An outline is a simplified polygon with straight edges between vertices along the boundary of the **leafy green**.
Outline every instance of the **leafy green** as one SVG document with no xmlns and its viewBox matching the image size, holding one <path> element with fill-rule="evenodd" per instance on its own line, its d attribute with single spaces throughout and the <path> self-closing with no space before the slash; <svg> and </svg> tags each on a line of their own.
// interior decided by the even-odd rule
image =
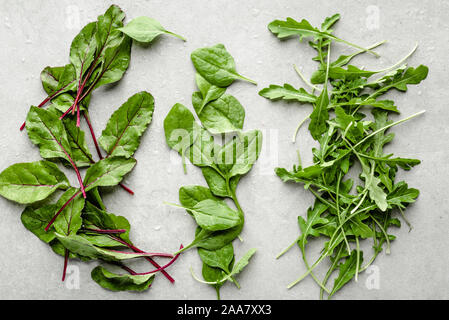
<svg viewBox="0 0 449 320">
<path fill-rule="evenodd" d="M 211 84 L 220 87 L 226 87 L 232 84 L 234 80 L 238 79 L 250 82 L 256 84 L 253 80 L 247 78 L 237 73 L 234 59 L 228 52 L 223 44 L 218 44 L 214 46 L 197 49 L 191 53 L 191 59 L 198 73 Z"/>
<path fill-rule="evenodd" d="M 126 26 L 118 29 L 130 37 L 140 42 L 149 43 L 153 41 L 156 37 L 162 34 L 168 34 L 179 38 L 185 41 L 187 40 L 181 36 L 166 30 L 162 26 L 159 22 L 152 18 L 144 16 L 138 17 L 129 22 Z"/>
<path fill-rule="evenodd" d="M 112 157 L 101 160 L 93 165 L 87 170 L 84 182 L 86 186 L 86 192 L 100 186 L 103 187 L 110 186 L 114 186 L 120 183 L 125 175 L 131 171 L 134 167 L 136 163 L 136 159 L 127 159 L 123 157 Z"/>
<path fill-rule="evenodd" d="M 268 99 L 275 100 L 281 99 L 286 100 L 292 100 L 303 103 L 312 103 L 316 102 L 317 98 L 316 96 L 307 92 L 304 88 L 296 89 L 292 86 L 288 84 L 284 84 L 284 86 L 272 85 L 260 91 L 259 95 Z"/>
<path fill-rule="evenodd" d="M 409 55 L 395 66 L 378 71 L 371 71 L 349 64 L 354 57 L 379 46 L 384 41 L 365 49 L 336 37 L 330 29 L 341 17 L 337 14 L 325 19 L 320 29 L 312 26 L 306 19 L 299 22 L 288 17 L 285 21 L 275 20 L 269 24 L 269 30 L 282 39 L 292 36 L 309 37 L 314 40 L 308 43 L 318 54 L 312 59 L 318 63 L 318 70 L 313 73 L 310 82 L 297 70 L 302 79 L 315 91 L 321 91 L 317 99 L 295 98 L 295 94 L 308 92 L 303 88 L 295 89 L 288 84 L 283 87 L 272 85 L 261 91 L 260 95 L 272 100 L 280 99 L 293 100 L 302 103 L 309 103 L 313 106 L 308 129 L 319 146 L 312 149 L 313 163 L 305 168 L 300 162 L 290 171 L 283 168 L 276 168 L 275 172 L 282 181 L 300 183 L 315 196 L 315 204 L 308 209 L 306 217 L 298 216 L 300 236 L 277 257 L 282 255 L 295 245 L 298 245 L 307 271 L 288 286 L 292 287 L 310 275 L 321 288 L 320 298 L 326 292 L 330 298 L 373 262 L 386 244 L 386 252 L 390 253 L 390 242 L 396 238 L 388 233 L 390 227 L 400 227 L 400 221 L 392 216 L 397 210 L 406 221 L 404 209 L 417 200 L 420 191 L 409 187 L 404 181 L 395 182 L 398 168 L 409 170 L 421 162 L 416 159 L 395 157 L 384 153 L 385 146 L 393 140 L 395 134 L 387 132 L 390 128 L 421 115 L 423 111 L 394 122 L 389 119 L 390 113 L 400 113 L 393 100 L 378 100 L 380 96 L 394 89 L 405 92 L 409 85 L 418 84 L 427 77 L 428 68 L 422 65 L 416 68 L 408 67 L 404 64 Z M 312 237 L 326 239 L 321 253 L 315 262 L 309 263 L 307 258 L 308 240 Z M 360 50 L 348 55 L 342 55 L 331 62 L 330 49 L 333 42 L 343 42 Z M 363 255 L 359 241 L 365 239 L 372 239 L 374 252 L 372 258 L 362 267 Z M 323 281 L 314 274 L 314 269 L 326 259 L 330 259 L 330 265 Z M 327 288 L 328 281 L 338 269 L 332 290 Z M 364 109 L 371 109 L 372 117 L 364 113 Z M 356 182 L 353 178 L 357 174 L 360 179 Z M 378 75 L 377 80 L 370 80 L 374 75 Z M 314 85 L 323 84 L 322 88 Z"/>
<path fill-rule="evenodd" d="M 147 290 L 151 285 L 153 281 L 155 276 L 154 274 L 142 275 L 130 275 L 116 274 L 109 271 L 103 267 L 98 266 L 92 270 L 91 275 L 93 280 L 98 283 L 102 287 L 114 291 L 137 291 L 139 292 Z"/>
<path fill-rule="evenodd" d="M 55 164 L 47 161 L 38 161 L 38 162 L 14 164 L 0 173 L 0 195 L 10 200 L 23 204 L 31 204 L 45 199 L 59 189 L 65 190 L 70 186 L 67 177 L 58 168 Z"/>
<path fill-rule="evenodd" d="M 133 156 L 139 145 L 141 136 L 148 126 L 152 119 L 152 115 L 154 110 L 154 99 L 150 93 L 146 92 L 141 92 L 134 95 L 115 112 L 107 123 L 106 128 L 99 139 L 100 146 L 111 156 L 124 156 L 128 158 Z"/>
</svg>

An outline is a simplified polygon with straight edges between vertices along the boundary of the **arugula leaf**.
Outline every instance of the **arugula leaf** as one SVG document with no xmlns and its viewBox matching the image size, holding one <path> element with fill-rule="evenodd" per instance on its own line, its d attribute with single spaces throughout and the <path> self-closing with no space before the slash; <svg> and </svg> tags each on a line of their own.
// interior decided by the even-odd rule
<svg viewBox="0 0 449 320">
<path fill-rule="evenodd" d="M 363 252 L 360 252 L 360 259 L 358 267 L 357 266 L 357 255 L 356 251 L 353 251 L 350 256 L 350 257 L 346 259 L 344 263 L 340 264 L 338 267 L 339 271 L 339 275 L 334 281 L 334 286 L 329 296 L 331 297 L 354 277 L 356 273 L 357 268 L 361 268 L 360 267 L 363 260 Z"/>
<path fill-rule="evenodd" d="M 288 84 L 284 84 L 284 86 L 272 85 L 260 91 L 259 94 L 261 96 L 273 100 L 283 99 L 284 100 L 294 100 L 298 102 L 305 103 L 314 103 L 318 100 L 316 96 L 307 92 L 304 88 L 296 89 L 292 86 Z"/>
<path fill-rule="evenodd" d="M 140 139 L 142 135 L 147 128 L 151 121 L 154 110 L 154 99 L 150 93 L 146 92 L 141 92 L 134 95 L 126 102 L 113 114 L 108 122 L 104 131 L 99 139 L 100 146 L 111 156 L 124 156 L 128 158 L 133 156 L 140 143 Z"/>
<path fill-rule="evenodd" d="M 191 53 L 191 59 L 198 73 L 211 84 L 220 87 L 226 87 L 232 84 L 234 80 L 238 79 L 250 82 L 256 85 L 256 82 L 237 73 L 234 59 L 228 52 L 223 44 L 218 44 L 214 46 L 197 49 Z"/>
<path fill-rule="evenodd" d="M 149 43 L 153 41 L 156 37 L 162 34 L 168 34 L 176 37 L 184 41 L 187 41 L 184 37 L 166 30 L 162 26 L 158 21 L 152 18 L 144 16 L 142 16 L 134 19 L 125 26 L 117 29 L 121 31 L 130 37 L 137 41 L 145 43 Z"/>
<path fill-rule="evenodd" d="M 0 173 L 0 195 L 10 200 L 23 204 L 31 204 L 45 199 L 59 189 L 66 190 L 70 185 L 68 179 L 58 168 L 55 164 L 47 161 L 38 161 L 38 162 L 14 164 Z"/>
</svg>

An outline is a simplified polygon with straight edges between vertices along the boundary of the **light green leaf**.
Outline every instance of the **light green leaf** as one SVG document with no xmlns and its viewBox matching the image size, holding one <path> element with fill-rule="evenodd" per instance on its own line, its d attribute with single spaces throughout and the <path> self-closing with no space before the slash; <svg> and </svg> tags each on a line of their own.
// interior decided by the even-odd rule
<svg viewBox="0 0 449 320">
<path fill-rule="evenodd" d="M 85 199 L 82 197 L 77 197 L 71 201 L 60 214 L 55 221 L 53 225 L 56 231 L 61 234 L 68 235 L 75 235 L 81 227 L 83 222 L 81 215 L 81 211 L 83 210 L 85 203 Z M 75 194 L 79 192 L 79 189 L 71 188 L 65 192 L 57 202 L 57 207 L 62 208 L 64 204 L 68 202 Z"/>
<path fill-rule="evenodd" d="M 179 38 L 186 42 L 186 38 L 171 32 L 163 28 L 161 24 L 156 20 L 152 18 L 143 16 L 135 18 L 131 21 L 124 27 L 118 29 L 130 37 L 137 41 L 146 43 L 150 43 L 153 39 L 162 34 L 168 34 Z"/>
<path fill-rule="evenodd" d="M 35 209 L 31 207 L 27 207 L 23 212 L 21 216 L 21 220 L 24 226 L 41 240 L 47 243 L 49 243 L 55 239 L 54 227 L 47 232 L 45 228 L 53 217 L 58 208 L 55 204 L 51 205 L 47 205 L 40 208 Z"/>
<path fill-rule="evenodd" d="M 86 192 L 100 186 L 102 187 L 119 185 L 118 184 L 122 181 L 124 176 L 132 170 L 136 164 L 136 160 L 131 158 L 127 159 L 123 157 L 112 157 L 101 160 L 93 165 L 87 170 L 84 182 Z"/>
<path fill-rule="evenodd" d="M 197 204 L 191 208 L 189 208 L 199 226 L 204 229 L 210 231 L 217 231 L 226 230 L 235 227 L 241 223 L 241 219 L 238 212 L 233 210 L 227 205 L 224 202 L 210 199 L 207 199 L 197 203 Z"/>
<path fill-rule="evenodd" d="M 300 89 L 296 89 L 292 86 L 288 84 L 283 84 L 285 86 L 271 85 L 267 88 L 265 88 L 259 92 L 260 96 L 273 100 L 283 99 L 284 100 L 292 100 L 297 101 L 301 103 L 314 103 L 317 101 L 317 97 L 315 95 L 308 93 L 305 89 L 301 88 Z"/>
<path fill-rule="evenodd" d="M 151 285 L 154 279 L 155 274 L 142 275 L 138 275 L 116 274 L 109 271 L 103 267 L 99 266 L 92 270 L 91 276 L 94 281 L 98 283 L 102 287 L 114 291 L 136 291 L 141 292 L 147 290 Z"/>
<path fill-rule="evenodd" d="M 40 162 L 14 164 L 0 173 L 0 195 L 10 200 L 23 204 L 31 204 L 45 199 L 59 189 L 65 190 L 70 186 L 69 182 L 65 175 L 58 168 L 55 164 L 47 161 L 38 161 Z"/>
<path fill-rule="evenodd" d="M 197 111 L 197 108 L 196 110 L 197 114 L 201 114 L 201 112 L 205 105 L 212 101 L 213 101 L 219 98 L 225 93 L 226 89 L 214 85 L 210 83 L 205 79 L 198 73 L 196 73 L 196 83 L 201 93 L 201 102 L 200 106 Z"/>
<path fill-rule="evenodd" d="M 237 73 L 234 59 L 227 51 L 223 44 L 216 44 L 218 45 L 198 49 L 192 52 L 191 57 L 193 63 L 198 73 L 210 83 L 219 87 L 228 87 L 234 80 L 241 79 L 255 84 L 254 81 L 242 76 Z"/>
</svg>

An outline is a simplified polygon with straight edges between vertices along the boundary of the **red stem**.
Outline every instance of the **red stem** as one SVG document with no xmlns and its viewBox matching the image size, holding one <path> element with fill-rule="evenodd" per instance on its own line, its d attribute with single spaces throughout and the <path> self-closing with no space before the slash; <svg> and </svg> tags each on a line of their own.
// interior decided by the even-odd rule
<svg viewBox="0 0 449 320">
<path fill-rule="evenodd" d="M 125 266 L 122 266 L 123 269 L 127 271 L 132 275 L 146 275 L 158 272 L 162 272 L 176 261 L 180 255 L 180 253 L 178 253 L 170 262 L 163 266 L 149 272 L 143 273 L 138 273 L 129 268 Z M 181 245 L 179 250 L 183 249 L 183 245 Z"/>
<path fill-rule="evenodd" d="M 65 281 L 67 268 L 69 255 L 69 252 L 66 248 L 65 250 L 64 264 L 63 271 L 62 282 L 64 282 Z"/>
<path fill-rule="evenodd" d="M 133 252 L 135 253 L 120 251 L 121 250 L 104 249 L 107 251 L 124 254 L 133 254 L 142 255 L 142 257 L 146 256 L 147 257 L 160 257 L 169 258 L 173 258 L 173 256 L 172 254 L 164 253 L 158 253 L 140 252 Z"/>
<path fill-rule="evenodd" d="M 136 247 L 116 237 L 112 236 L 111 236 L 114 240 L 118 241 L 127 246 L 131 249 L 136 252 L 143 252 L 143 251 Z M 157 268 L 161 268 L 161 266 L 150 257 L 145 257 L 146 260 L 150 262 L 153 266 Z M 165 270 L 161 270 L 161 273 L 172 283 L 176 282 L 175 281 Z"/>
<path fill-rule="evenodd" d="M 83 230 L 87 231 L 100 234 L 122 234 L 127 232 L 127 230 L 121 229 L 112 230 L 94 229 L 86 228 Z"/>
</svg>

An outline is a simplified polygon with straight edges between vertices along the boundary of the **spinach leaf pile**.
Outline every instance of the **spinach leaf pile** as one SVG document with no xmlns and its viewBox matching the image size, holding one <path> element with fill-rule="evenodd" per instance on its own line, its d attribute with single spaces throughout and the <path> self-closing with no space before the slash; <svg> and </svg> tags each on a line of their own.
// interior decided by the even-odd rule
<svg viewBox="0 0 449 320">
<path fill-rule="evenodd" d="M 301 234 L 281 255 L 297 244 L 300 248 L 307 271 L 290 285 L 289 289 L 310 274 L 321 289 L 320 298 L 326 292 L 330 298 L 347 283 L 369 267 L 386 245 L 386 253 L 390 253 L 390 243 L 396 237 L 388 233 L 390 227 L 400 227 L 401 223 L 395 216 L 398 211 L 407 223 L 404 213 L 406 207 L 415 201 L 419 194 L 418 190 L 411 188 L 403 181 L 395 181 L 398 169 L 410 170 L 420 160 L 396 157 L 383 151 L 385 145 L 392 141 L 394 134 L 387 132 L 389 128 L 420 115 L 423 111 L 395 122 L 389 119 L 390 114 L 400 113 L 394 101 L 380 98 L 392 89 L 403 92 L 407 91 L 408 85 L 416 85 L 426 78 L 428 71 L 427 66 L 408 67 L 405 62 L 409 55 L 390 68 L 377 71 L 368 71 L 350 64 L 353 57 L 366 52 L 377 55 L 371 50 L 384 42 L 379 43 L 369 48 L 363 48 L 334 36 L 331 28 L 340 18 L 339 14 L 326 18 L 320 28 L 315 28 L 306 20 L 298 22 L 289 17 L 285 21 L 275 20 L 268 25 L 269 30 L 280 39 L 298 35 L 300 39 L 313 38 L 308 44 L 317 51 L 317 56 L 312 59 L 318 63 L 318 70 L 313 73 L 310 82 L 297 70 L 310 89 L 303 88 L 297 89 L 288 84 L 270 86 L 260 91 L 259 95 L 272 100 L 282 99 L 296 101 L 303 104 L 312 104 L 314 110 L 300 125 L 309 120 L 310 135 L 319 143 L 319 148 L 313 148 L 313 166 L 302 167 L 301 160 L 291 171 L 281 168 L 276 168 L 276 173 L 283 181 L 300 183 L 315 196 L 315 203 L 308 209 L 306 217 L 298 216 L 298 222 Z M 324 246 L 318 259 L 310 265 L 306 257 L 307 242 L 313 237 L 325 239 Z M 352 54 L 339 56 L 334 62 L 330 58 L 331 45 L 340 41 L 360 50 Z M 364 239 L 373 239 L 373 255 L 365 264 L 359 242 Z M 314 273 L 316 267 L 327 258 L 330 262 L 330 266 L 322 281 Z M 327 289 L 328 282 L 338 270 L 332 289 Z M 352 177 L 359 170 L 360 185 Z M 365 110 L 371 110 L 371 115 L 366 115 Z"/>
<path fill-rule="evenodd" d="M 259 156 L 262 144 L 262 133 L 258 130 L 242 132 L 245 116 L 245 109 L 235 97 L 226 93 L 226 87 L 238 79 L 256 83 L 237 73 L 234 60 L 221 43 L 211 47 L 197 49 L 190 55 L 196 70 L 196 83 L 199 91 L 192 94 L 192 104 L 201 124 L 197 123 L 191 111 L 182 104 L 175 104 L 165 118 L 164 127 L 167 144 L 182 156 L 185 170 L 185 160 L 186 156 L 193 165 L 200 167 L 208 186 L 184 186 L 179 191 L 180 205 L 174 205 L 185 209 L 195 220 L 198 225 L 194 240 L 180 252 L 196 247 L 203 263 L 202 275 L 205 281 L 198 279 L 192 271 L 192 275 L 199 281 L 215 286 L 218 299 L 220 287 L 228 280 L 240 287 L 235 277 L 249 262 L 256 250 L 252 249 L 236 263 L 232 242 L 241 233 L 244 223 L 244 214 L 236 195 L 236 188 L 241 177 L 248 173 Z M 217 143 L 218 138 L 214 135 L 225 135 L 230 133 L 232 138 L 222 145 Z M 233 209 L 223 200 L 227 198 L 233 201 L 237 210 Z"/>
<path fill-rule="evenodd" d="M 22 214 L 21 219 L 25 227 L 46 243 L 58 254 L 64 256 L 63 280 L 65 279 L 68 260 L 75 257 L 84 261 L 99 259 L 121 267 L 130 274 L 117 274 L 99 266 L 92 271 L 92 279 L 103 287 L 112 290 L 147 290 L 151 284 L 155 273 L 161 271 L 170 281 L 174 281 L 165 270 L 177 258 L 170 254 L 145 252 L 134 246 L 130 239 L 130 224 L 126 218 L 107 212 L 101 196 L 101 187 L 112 187 L 120 184 L 124 176 L 134 169 L 136 162 L 133 156 L 140 144 L 141 137 L 151 122 L 154 109 L 154 98 L 149 92 L 139 92 L 128 99 L 111 117 L 97 142 L 88 113 L 89 103 L 92 91 L 101 86 L 119 81 L 129 67 L 132 39 L 150 43 L 158 34 L 169 33 L 158 22 L 149 18 L 138 18 L 124 26 L 125 13 L 114 4 L 96 21 L 85 26 L 73 41 L 70 50 L 70 63 L 61 67 L 46 67 L 41 74 L 41 80 L 48 97 L 37 106 L 31 106 L 22 129 L 26 127 L 29 138 L 39 149 L 43 161 L 15 164 L 0 173 L 0 195 L 12 201 L 28 205 Z M 144 258 L 157 268 L 147 273 L 138 273 L 123 264 L 127 259 Z M 80 127 L 80 112 L 86 120 L 100 160 L 95 161 L 87 145 L 84 131 Z M 71 186 L 67 177 L 57 165 L 57 161 L 74 169 L 80 188 Z M 155 257 L 171 258 L 170 262 L 162 267 L 154 261 Z M 56 203 L 51 203 L 50 196 L 59 190 L 64 191 Z M 83 179 L 78 168 L 88 168 Z M 104 158 L 99 146 L 107 153 Z M 46 109 L 41 108 L 48 103 L 52 104 Z M 128 192 L 133 193 L 129 188 L 123 186 Z"/>
</svg>

